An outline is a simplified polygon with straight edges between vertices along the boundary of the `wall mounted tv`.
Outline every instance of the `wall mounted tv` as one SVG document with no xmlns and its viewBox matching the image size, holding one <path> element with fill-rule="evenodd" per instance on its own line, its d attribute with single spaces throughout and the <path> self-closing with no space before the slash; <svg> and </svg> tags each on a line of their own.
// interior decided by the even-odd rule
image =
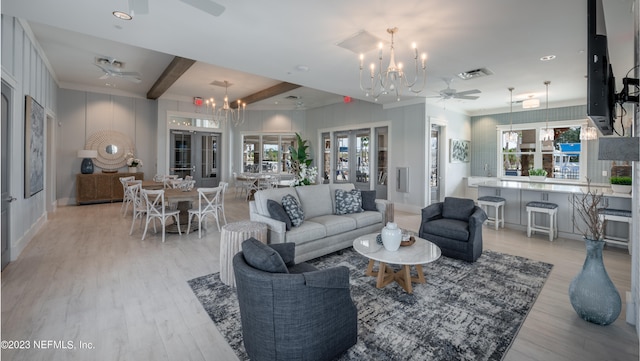
<svg viewBox="0 0 640 361">
<path fill-rule="evenodd" d="M 588 49 L 587 80 L 587 115 L 604 136 L 613 134 L 615 115 L 616 94 L 615 93 L 615 80 L 609 59 L 605 20 L 602 0 L 588 0 L 587 16 L 588 20 L 588 36 L 587 43 Z"/>
</svg>

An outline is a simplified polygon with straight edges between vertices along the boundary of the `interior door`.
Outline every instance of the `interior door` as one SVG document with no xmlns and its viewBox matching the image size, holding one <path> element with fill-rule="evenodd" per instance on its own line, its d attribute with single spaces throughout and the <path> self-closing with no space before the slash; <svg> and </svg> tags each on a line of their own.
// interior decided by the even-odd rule
<svg viewBox="0 0 640 361">
<path fill-rule="evenodd" d="M 191 176 L 196 182 L 196 187 L 214 187 L 218 185 L 220 180 L 220 163 L 221 165 L 220 145 L 221 133 L 172 130 L 170 141 L 172 146 L 170 160 L 170 168 L 171 174 L 175 174 L 184 179 L 187 176 Z"/>
<path fill-rule="evenodd" d="M 10 249 L 9 247 L 10 241 L 9 237 L 10 233 L 10 202 L 15 199 L 9 193 L 8 173 L 10 160 L 9 153 L 9 139 L 8 135 L 9 125 L 9 119 L 11 119 L 11 89 L 2 81 L 2 87 L 1 104 L 2 114 L 1 137 L 0 141 L 1 145 L 1 210 L 1 221 L 1 268 L 4 269 L 10 260 Z"/>
</svg>

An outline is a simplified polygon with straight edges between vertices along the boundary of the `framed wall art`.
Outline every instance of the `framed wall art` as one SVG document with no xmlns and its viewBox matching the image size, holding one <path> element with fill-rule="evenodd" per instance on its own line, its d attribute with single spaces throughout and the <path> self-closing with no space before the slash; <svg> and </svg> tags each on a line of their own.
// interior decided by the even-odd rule
<svg viewBox="0 0 640 361">
<path fill-rule="evenodd" d="M 45 115 L 44 108 L 30 96 L 26 94 L 25 101 L 25 179 L 24 197 L 28 198 L 43 190 L 44 184 L 44 170 L 45 144 L 44 133 Z"/>
<path fill-rule="evenodd" d="M 452 139 L 450 141 L 450 163 L 466 163 L 470 161 L 469 157 L 470 151 L 470 141 L 466 140 Z"/>
</svg>

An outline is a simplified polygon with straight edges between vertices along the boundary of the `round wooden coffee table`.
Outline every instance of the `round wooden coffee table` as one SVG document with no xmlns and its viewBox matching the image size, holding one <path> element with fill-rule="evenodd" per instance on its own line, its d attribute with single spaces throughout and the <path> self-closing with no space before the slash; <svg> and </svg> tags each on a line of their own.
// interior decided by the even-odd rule
<svg viewBox="0 0 640 361">
<path fill-rule="evenodd" d="M 424 239 L 414 236 L 416 241 L 412 246 L 402 247 L 396 251 L 387 251 L 384 246 L 376 242 L 377 232 L 359 237 L 353 241 L 353 246 L 356 251 L 370 260 L 365 274 L 369 276 L 377 277 L 376 288 L 382 288 L 395 280 L 407 293 L 413 293 L 412 283 L 426 283 L 422 267 L 423 264 L 429 263 L 435 261 L 441 257 L 441 249 L 436 245 Z M 401 270 L 396 272 L 386 264 L 394 264 L 402 266 Z M 416 277 L 412 277 L 410 267 L 415 265 Z M 374 266 L 375 261 L 379 262 L 378 269 L 374 271 Z"/>
</svg>

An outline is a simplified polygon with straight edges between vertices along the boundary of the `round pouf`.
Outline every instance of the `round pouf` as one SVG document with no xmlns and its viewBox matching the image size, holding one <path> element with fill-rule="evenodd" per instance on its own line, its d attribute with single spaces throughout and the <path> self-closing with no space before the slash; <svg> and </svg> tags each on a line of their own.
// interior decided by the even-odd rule
<svg viewBox="0 0 640 361">
<path fill-rule="evenodd" d="M 267 242 L 267 233 L 268 229 L 266 224 L 252 221 L 241 221 L 239 222 L 229 223 L 223 226 L 221 231 L 220 258 L 220 278 L 223 283 L 230 286 L 235 287 L 235 280 L 232 262 L 233 258 L 241 249 L 242 242 L 252 237 L 266 244 Z"/>
</svg>

